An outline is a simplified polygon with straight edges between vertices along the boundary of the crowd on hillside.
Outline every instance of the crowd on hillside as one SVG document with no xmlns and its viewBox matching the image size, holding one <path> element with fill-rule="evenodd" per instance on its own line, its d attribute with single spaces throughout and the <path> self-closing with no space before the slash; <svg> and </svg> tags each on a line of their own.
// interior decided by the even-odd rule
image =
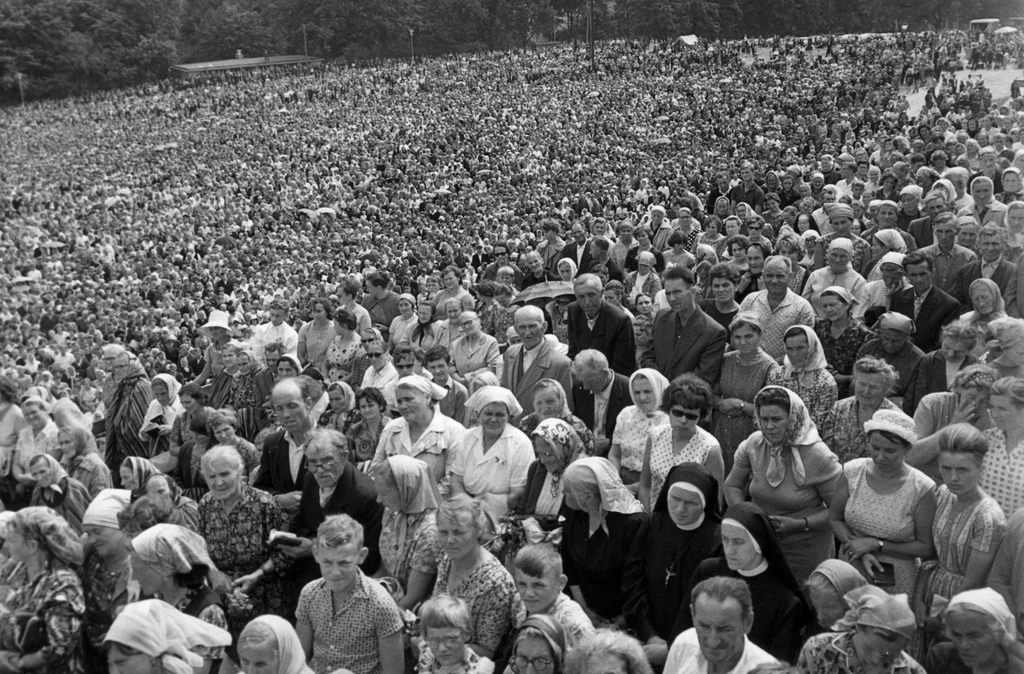
<svg viewBox="0 0 1024 674">
<path fill-rule="evenodd" d="M 987 674 L 1024 672 L 1024 126 L 1024 101 L 991 90 L 959 64 L 977 48 L 968 35 L 954 32 L 697 44 L 599 43 L 595 73 L 582 52 L 494 53 L 399 63 L 237 73 L 8 109 L 0 121 L 6 146 L 0 207 L 0 673 L 196 674 L 613 673 Z M 980 43 L 988 51 L 1017 57 L 1017 37 Z M 905 94 L 926 87 L 924 109 L 911 110 Z"/>
</svg>

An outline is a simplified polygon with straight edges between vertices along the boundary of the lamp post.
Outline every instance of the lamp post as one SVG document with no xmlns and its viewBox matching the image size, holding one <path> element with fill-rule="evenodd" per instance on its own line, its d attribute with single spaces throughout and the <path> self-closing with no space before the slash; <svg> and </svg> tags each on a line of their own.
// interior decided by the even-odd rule
<svg viewBox="0 0 1024 674">
<path fill-rule="evenodd" d="M 588 0 L 588 16 L 587 21 L 588 47 L 590 63 L 590 68 L 591 72 L 596 72 L 595 55 L 593 29 L 593 0 Z"/>
<path fill-rule="evenodd" d="M 411 61 L 414 65 L 415 60 L 414 47 L 414 28 L 410 27 L 408 30 L 410 38 L 410 47 Z"/>
<path fill-rule="evenodd" d="M 303 34 L 304 48 L 304 55 L 308 57 L 307 29 L 305 22 L 301 28 Z"/>
</svg>

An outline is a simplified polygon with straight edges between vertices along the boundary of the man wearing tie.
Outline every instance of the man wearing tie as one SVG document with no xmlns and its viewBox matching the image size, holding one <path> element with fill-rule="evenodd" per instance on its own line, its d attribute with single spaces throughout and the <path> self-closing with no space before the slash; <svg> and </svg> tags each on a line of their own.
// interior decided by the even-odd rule
<svg viewBox="0 0 1024 674">
<path fill-rule="evenodd" d="M 603 283 L 597 275 L 587 273 L 577 277 L 573 288 L 577 300 L 568 306 L 568 357 L 573 360 L 579 352 L 588 349 L 596 349 L 606 356 L 615 372 L 628 376 L 636 369 L 636 355 L 632 322 L 624 311 L 603 300 Z"/>
<path fill-rule="evenodd" d="M 554 347 L 544 336 L 546 324 L 544 314 L 540 308 L 528 305 L 518 309 L 514 317 L 514 327 L 522 343 L 511 346 L 504 354 L 505 365 L 502 373 L 501 386 L 512 391 L 524 410 L 523 414 L 528 415 L 534 413 L 533 388 L 541 379 L 553 379 L 559 382 L 565 391 L 571 391 L 571 362 L 567 357 L 556 352 Z M 518 419 L 512 419 L 511 423 L 518 423 Z"/>
<path fill-rule="evenodd" d="M 942 326 L 956 318 L 960 312 L 960 302 L 933 285 L 932 269 L 933 264 L 931 256 L 920 250 L 905 256 L 903 264 L 907 279 L 912 288 L 900 292 L 893 298 L 891 310 L 913 319 L 916 327 L 916 333 L 913 339 L 914 344 L 925 353 L 929 353 L 939 347 L 939 335 Z"/>
</svg>

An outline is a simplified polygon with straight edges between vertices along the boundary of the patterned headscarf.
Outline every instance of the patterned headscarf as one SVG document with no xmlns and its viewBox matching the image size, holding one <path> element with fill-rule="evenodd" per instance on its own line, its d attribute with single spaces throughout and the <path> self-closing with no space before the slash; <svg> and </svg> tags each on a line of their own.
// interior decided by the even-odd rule
<svg viewBox="0 0 1024 674">
<path fill-rule="evenodd" d="M 131 472 L 136 484 L 136 488 L 132 490 L 132 501 L 136 500 L 145 493 L 145 486 L 150 477 L 162 473 L 147 459 L 133 456 L 125 459 L 122 463 L 121 468 L 127 467 Z"/>
<path fill-rule="evenodd" d="M 80 565 L 84 559 L 84 550 L 79 537 L 63 518 L 49 507 L 35 506 L 24 508 L 17 512 L 10 526 L 14 527 L 27 537 L 37 541 L 55 558 L 67 565 Z"/>
<path fill-rule="evenodd" d="M 917 626 L 915 616 L 910 607 L 906 594 L 890 595 L 884 590 L 872 585 L 865 585 L 846 594 L 844 600 L 850 608 L 846 615 L 835 624 L 836 630 L 851 631 L 860 625 L 881 629 L 903 635 L 908 639 L 912 639 Z"/>
<path fill-rule="evenodd" d="M 816 371 L 827 369 L 828 365 L 820 340 L 811 326 L 797 325 L 790 328 L 787 333 L 796 330 L 802 331 L 806 338 L 808 346 L 807 358 L 803 367 L 798 370 L 794 367 L 787 354 L 784 359 L 784 375 L 787 379 L 795 375 L 802 387 L 813 388 Z"/>
<path fill-rule="evenodd" d="M 554 497 L 559 494 L 558 486 L 566 469 L 571 463 L 585 454 L 585 448 L 577 432 L 566 422 L 557 418 L 550 418 L 541 421 L 531 434 L 535 437 L 543 438 L 554 451 L 560 454 L 560 469 L 556 472 L 552 473 L 551 490 Z"/>
<path fill-rule="evenodd" d="M 143 561 L 159 566 L 166 575 L 190 573 L 196 565 L 205 565 L 210 568 L 214 567 L 209 555 L 205 539 L 197 533 L 178 525 L 170 524 L 158 524 L 145 530 L 133 539 L 131 544 L 133 549 Z"/>
<path fill-rule="evenodd" d="M 776 390 L 785 392 L 789 400 L 789 417 L 785 434 L 780 445 L 772 445 L 762 431 L 762 439 L 769 452 L 770 457 L 766 477 L 769 485 L 776 489 L 785 479 L 786 471 L 785 455 L 789 456 L 793 467 L 795 483 L 799 486 L 805 486 L 807 477 L 799 451 L 793 451 L 798 447 L 813 445 L 822 442 L 821 438 L 806 406 L 799 396 L 787 388 L 776 386 L 762 388 L 762 391 Z M 760 417 L 755 413 L 755 423 L 760 431 Z"/>
<path fill-rule="evenodd" d="M 225 647 L 230 645 L 232 640 L 229 632 L 211 624 L 180 612 L 176 608 L 160 599 L 151 599 L 127 604 L 114 621 L 104 638 L 104 643 L 120 644 L 155 658 L 159 658 L 163 670 L 169 674 L 192 674 L 193 668 L 202 666 L 203 659 L 191 650 L 200 647 Z"/>
</svg>

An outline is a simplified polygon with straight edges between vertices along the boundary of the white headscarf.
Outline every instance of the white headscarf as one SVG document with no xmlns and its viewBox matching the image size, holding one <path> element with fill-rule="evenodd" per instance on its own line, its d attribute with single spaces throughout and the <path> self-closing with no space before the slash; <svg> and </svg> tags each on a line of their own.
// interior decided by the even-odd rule
<svg viewBox="0 0 1024 674">
<path fill-rule="evenodd" d="M 161 660 L 162 667 L 170 674 L 193 674 L 193 668 L 202 666 L 204 659 L 190 650 L 199 647 L 225 647 L 231 645 L 231 636 L 227 631 L 201 620 L 182 613 L 166 602 L 156 599 L 127 604 L 114 621 L 104 639 L 104 643 L 117 643 Z"/>
<path fill-rule="evenodd" d="M 158 400 L 154 397 L 150 403 L 144 416 L 143 426 L 151 420 L 159 416 L 164 416 L 164 425 L 173 425 L 177 415 L 183 411 L 183 407 L 179 399 L 178 394 L 181 384 L 171 376 L 167 374 L 158 374 L 153 377 L 153 381 L 159 381 L 165 385 L 168 391 L 169 397 L 169 404 L 166 406 L 161 405 Z"/>
<path fill-rule="evenodd" d="M 264 615 L 255 618 L 243 629 L 240 642 L 252 625 L 259 625 L 268 629 L 272 632 L 277 643 L 278 665 L 277 674 L 314 674 L 313 670 L 307 665 L 305 654 L 298 636 L 291 624 L 279 616 L 271 615 Z"/>
<path fill-rule="evenodd" d="M 484 386 L 473 393 L 465 403 L 466 407 L 478 413 L 489 404 L 497 402 L 504 404 L 508 410 L 509 417 L 517 417 L 523 414 L 523 409 L 513 393 L 508 389 L 498 386 Z"/>
<path fill-rule="evenodd" d="M 127 490 L 115 489 L 103 489 L 96 496 L 85 511 L 82 521 L 84 526 L 97 526 L 114 529 L 120 529 L 117 515 L 126 509 L 130 501 L 131 492 Z"/>
</svg>

